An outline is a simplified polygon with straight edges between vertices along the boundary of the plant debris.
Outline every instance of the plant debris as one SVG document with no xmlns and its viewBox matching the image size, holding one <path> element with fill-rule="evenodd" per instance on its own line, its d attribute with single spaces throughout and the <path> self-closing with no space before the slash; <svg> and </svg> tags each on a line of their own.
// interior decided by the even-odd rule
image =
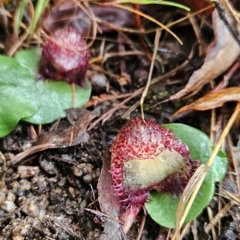
<svg viewBox="0 0 240 240">
<path fill-rule="evenodd" d="M 90 112 L 84 109 L 68 109 L 66 111 L 69 122 L 61 122 L 57 129 L 44 135 L 40 137 L 38 141 L 34 143 L 34 146 L 21 153 L 20 153 L 13 158 L 10 163 L 10 167 L 18 163 L 23 159 L 31 155 L 44 150 L 52 148 L 63 148 L 76 145 L 82 143 L 89 141 L 89 136 L 86 130 L 89 123 L 95 116 L 91 115 Z M 73 139 L 71 143 L 71 136 L 72 126 L 73 128 Z"/>
</svg>

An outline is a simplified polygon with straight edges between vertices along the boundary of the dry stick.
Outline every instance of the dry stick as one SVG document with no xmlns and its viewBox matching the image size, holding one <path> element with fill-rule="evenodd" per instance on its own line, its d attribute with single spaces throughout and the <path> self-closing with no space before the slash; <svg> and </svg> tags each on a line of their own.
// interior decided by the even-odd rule
<svg viewBox="0 0 240 240">
<path fill-rule="evenodd" d="M 211 224 L 212 220 L 213 222 L 214 217 L 213 216 L 213 212 L 211 208 L 211 207 L 208 206 L 207 208 L 208 218 Z M 212 236 L 213 240 L 216 240 L 217 239 L 216 235 L 217 237 L 215 229 L 216 228 L 212 228 L 211 231 Z M 206 227 L 205 230 L 206 234 L 207 232 L 206 231 Z"/>
<path fill-rule="evenodd" d="M 99 24 L 103 24 L 108 26 L 113 29 L 117 31 L 120 31 L 128 33 L 137 34 L 143 34 L 143 33 L 147 34 L 155 32 L 158 28 L 158 27 L 153 29 L 147 30 L 145 28 L 144 32 L 141 30 L 131 28 L 123 27 L 118 27 L 115 25 L 101 19 L 96 19 L 97 23 Z M 208 10 L 214 7 L 212 6 L 208 6 L 206 7 L 201 9 L 186 16 L 167 24 L 166 27 L 170 28 L 171 27 L 184 21 L 188 19 L 190 15 L 191 16 L 195 16 Z M 102 38 L 97 37 L 94 39 L 100 39 Z M 162 26 L 160 29 L 164 29 Z M 112 39 L 111 41 L 113 41 Z"/>
<path fill-rule="evenodd" d="M 239 194 L 234 194 L 227 191 L 223 189 L 222 192 L 222 196 L 228 199 L 234 203 L 234 204 L 239 205 L 240 205 L 240 201 Z"/>
<path fill-rule="evenodd" d="M 194 218 L 193 223 L 195 223 L 190 225 L 194 240 L 198 240 L 197 231 L 196 222 L 196 218 L 195 220 Z"/>
<path fill-rule="evenodd" d="M 222 133 L 216 144 L 210 157 L 208 161 L 205 166 L 206 167 L 210 168 L 222 144 L 222 143 L 226 137 L 235 121 L 237 118 L 240 112 L 240 102 L 238 102 L 236 107 L 232 115 Z M 204 179 L 207 174 L 207 171 L 203 173 L 201 178 L 197 183 L 195 188 L 188 202 L 180 220 L 180 222 L 177 222 L 177 230 L 176 230 L 172 239 L 172 240 L 176 239 L 179 234 L 180 229 L 182 226 L 191 207 L 201 186 Z M 196 173 L 200 167 L 204 166 L 203 164 L 197 169 Z M 185 196 L 183 194 L 181 198 Z M 195 174 L 192 176 L 195 177 Z"/>
<path fill-rule="evenodd" d="M 166 26 L 169 28 L 182 22 L 188 19 L 190 15 L 191 16 L 195 16 L 208 10 L 214 7 L 212 6 L 208 6 L 204 8 L 202 8 L 202 9 L 192 13 L 177 20 L 173 21 L 172 22 L 167 24 Z M 152 29 L 148 30 L 145 30 L 145 34 L 147 34 L 155 32 L 156 29 Z M 139 33 L 139 31 L 134 31 L 136 32 L 132 32 L 135 33 Z"/>
<path fill-rule="evenodd" d="M 54 225 L 58 227 L 66 232 L 70 235 L 76 237 L 80 239 L 82 239 L 82 235 L 80 235 L 76 233 L 69 227 L 66 225 L 66 227 L 63 223 L 52 218 L 52 220 L 50 217 L 50 221 L 52 221 L 52 226 Z"/>
<path fill-rule="evenodd" d="M 111 114 L 117 110 L 127 102 L 139 94 L 141 94 L 138 91 L 136 92 L 131 96 L 126 99 L 119 104 L 117 105 L 116 106 L 105 113 L 98 119 L 94 122 L 93 123 L 87 130 L 88 131 L 89 131 L 97 124 L 106 117 Z"/>
<path fill-rule="evenodd" d="M 84 208 L 85 211 L 88 211 L 94 214 L 98 217 L 104 217 L 110 219 L 110 220 L 118 223 L 122 225 L 123 223 L 117 219 L 115 219 L 110 216 L 109 216 L 106 214 L 99 211 L 94 210 L 89 208 Z"/>
<path fill-rule="evenodd" d="M 76 87 L 75 83 L 73 83 L 71 84 L 72 90 L 72 107 L 75 108 L 76 108 Z"/>
<path fill-rule="evenodd" d="M 216 109 L 212 109 L 211 112 L 210 128 L 211 129 L 210 132 L 210 138 L 211 142 L 214 142 L 215 138 L 213 137 L 216 136 L 216 132 L 214 128 L 214 127 L 216 123 Z"/>
<path fill-rule="evenodd" d="M 202 43 L 201 45 L 201 39 L 202 39 L 200 27 L 199 27 L 195 17 L 193 15 L 192 17 L 190 13 L 188 13 L 187 16 L 189 17 L 189 21 L 191 24 L 195 34 L 197 41 L 199 45 L 198 49 L 199 51 L 199 55 L 202 56 L 203 56 L 203 55 L 205 51 L 204 52 L 204 47 Z"/>
<path fill-rule="evenodd" d="M 131 100 L 133 98 L 141 94 L 144 90 L 144 88 L 140 88 L 131 95 L 133 96 L 131 96 L 116 106 L 112 109 L 111 109 L 107 112 L 104 114 L 94 122 L 92 124 L 87 130 L 89 131 L 90 130 L 95 126 L 102 120 L 106 117 L 111 114 L 115 111 L 119 109 L 119 107 L 123 105 L 127 102 Z M 177 71 L 183 69 L 188 62 L 188 60 L 187 60 L 182 63 L 182 64 L 164 75 L 160 76 L 159 76 L 155 78 L 151 81 L 150 86 L 168 78 L 175 75 Z M 125 114 L 124 112 L 124 116 L 126 116 L 126 113 L 130 111 L 128 109 Z M 193 52 L 189 55 L 193 56 Z M 138 101 L 134 106 L 138 105 Z M 190 56 L 189 59 L 191 58 Z"/>
<path fill-rule="evenodd" d="M 210 222 L 204 229 L 204 230 L 207 234 L 214 226 L 215 225 L 216 225 L 218 221 L 226 215 L 226 214 L 231 208 L 234 204 L 233 202 L 230 202 L 224 206 Z"/>
<path fill-rule="evenodd" d="M 153 70 L 154 65 L 157 51 L 158 50 L 158 46 L 160 35 L 161 30 L 160 32 L 159 28 L 156 32 L 154 44 L 154 50 L 151 63 L 150 70 L 148 77 L 147 83 L 142 94 L 141 101 L 140 99 L 141 113 L 142 118 L 144 121 L 144 117 L 143 106 L 144 100 L 147 94 L 151 81 Z"/>
<path fill-rule="evenodd" d="M 184 226 L 183 230 L 179 239 L 180 240 L 182 240 L 189 231 L 191 226 L 191 223 L 187 223 L 186 226 Z"/>
<path fill-rule="evenodd" d="M 19 162 L 23 159 L 27 157 L 28 156 L 33 155 L 35 153 L 51 148 L 55 148 L 56 146 L 56 144 L 52 144 L 46 143 L 44 144 L 42 144 L 34 146 L 28 149 L 27 150 L 20 153 L 13 158 L 14 159 L 10 161 L 8 167 L 10 167 L 17 164 Z"/>
<path fill-rule="evenodd" d="M 128 97 L 132 95 L 132 93 L 123 94 L 119 95 L 116 95 L 116 93 L 112 92 L 112 95 L 108 94 L 109 95 L 105 94 L 102 94 L 98 96 L 93 96 L 85 106 L 85 108 L 86 108 L 97 105 L 98 104 L 105 101 L 110 100 L 114 100 Z"/>
<path fill-rule="evenodd" d="M 83 3 L 80 3 L 82 2 L 74 0 L 76 1 L 74 1 L 83 12 L 87 15 L 90 20 L 91 18 L 92 28 L 91 26 L 92 32 L 92 37 L 90 41 L 87 45 L 86 48 L 88 49 L 93 45 L 94 41 L 96 38 L 97 33 L 98 29 L 97 24 L 98 26 L 95 15 L 93 11 L 89 5 L 88 1 L 83 1 Z"/>
<path fill-rule="evenodd" d="M 146 219 L 146 215 L 144 212 L 144 215 L 142 219 L 138 234 L 137 238 L 136 239 L 136 240 L 140 240 L 142 235 L 143 230 L 145 225 Z"/>
</svg>

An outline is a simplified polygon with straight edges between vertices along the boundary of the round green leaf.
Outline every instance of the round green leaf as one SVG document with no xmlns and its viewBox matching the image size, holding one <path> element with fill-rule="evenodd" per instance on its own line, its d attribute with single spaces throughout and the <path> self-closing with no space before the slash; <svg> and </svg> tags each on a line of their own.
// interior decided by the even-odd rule
<svg viewBox="0 0 240 240">
<path fill-rule="evenodd" d="M 219 181 L 225 176 L 227 164 L 226 155 L 220 151 L 215 159 L 214 165 L 212 167 L 204 180 L 199 192 L 189 212 L 185 222 L 189 222 L 198 216 L 209 203 L 212 198 L 214 193 L 215 181 Z M 188 145 L 190 152 L 192 160 L 200 160 L 203 164 L 207 161 L 212 151 L 213 145 L 207 135 L 199 130 L 189 126 L 182 124 L 165 124 L 164 127 L 172 130 L 176 136 Z M 170 228 L 175 228 L 176 224 L 176 217 L 177 207 L 179 202 L 179 198 L 170 194 L 166 194 L 161 192 L 153 192 L 150 197 L 148 201 L 145 205 L 147 211 L 154 221 L 163 226 Z"/>
</svg>

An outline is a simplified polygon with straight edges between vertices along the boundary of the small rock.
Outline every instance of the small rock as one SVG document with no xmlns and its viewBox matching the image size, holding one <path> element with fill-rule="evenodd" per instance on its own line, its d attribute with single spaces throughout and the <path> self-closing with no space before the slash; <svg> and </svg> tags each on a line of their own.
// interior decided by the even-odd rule
<svg viewBox="0 0 240 240">
<path fill-rule="evenodd" d="M 19 183 L 20 183 L 20 189 L 25 191 L 29 191 L 31 188 L 31 184 L 28 180 L 24 179 L 21 179 Z"/>
<path fill-rule="evenodd" d="M 91 81 L 93 88 L 95 92 L 103 92 L 101 91 L 106 90 L 107 86 L 107 80 L 105 75 L 98 73 L 96 73 L 91 76 Z"/>
<path fill-rule="evenodd" d="M 78 193 L 79 195 L 79 191 L 77 189 L 70 187 L 69 186 L 68 190 L 70 194 L 71 194 L 74 199 Z"/>
<path fill-rule="evenodd" d="M 43 167 L 44 171 L 46 171 L 48 174 L 53 175 L 58 173 L 56 172 L 58 172 L 54 162 L 53 161 L 49 161 L 49 160 L 44 159 L 40 161 L 40 165 L 42 169 Z"/>
<path fill-rule="evenodd" d="M 4 164 L 6 162 L 6 158 L 5 157 L 2 153 L 1 151 L 0 153 L 0 165 Z"/>
<path fill-rule="evenodd" d="M 11 212 L 16 206 L 14 202 L 10 201 L 7 201 L 7 200 L 3 202 L 4 203 L 0 205 L 0 208 L 5 211 L 7 212 Z"/>
<path fill-rule="evenodd" d="M 90 183 L 93 179 L 93 177 L 91 173 L 86 174 L 83 178 L 83 181 L 86 183 Z"/>
<path fill-rule="evenodd" d="M 57 185 L 61 187 L 65 185 L 66 183 L 66 178 L 64 177 L 62 177 L 60 181 L 56 184 L 59 184 Z"/>
<path fill-rule="evenodd" d="M 5 153 L 4 155 L 7 161 L 11 161 L 14 157 L 14 154 L 12 153 Z"/>
<path fill-rule="evenodd" d="M 83 163 L 81 164 L 80 164 L 73 166 L 73 174 L 77 177 L 81 177 L 89 173 L 92 173 L 92 166 L 91 164 Z"/>
<path fill-rule="evenodd" d="M 38 174 L 40 170 L 39 167 L 35 166 L 37 167 L 29 166 L 22 166 L 22 165 L 18 167 L 18 172 L 20 176 L 20 178 L 24 179 L 25 178 L 33 177 L 33 176 L 37 175 L 37 172 Z"/>
<path fill-rule="evenodd" d="M 41 219 L 45 216 L 46 211 L 45 210 L 49 203 L 47 196 L 43 195 L 42 196 L 36 199 L 32 200 L 29 204 L 25 205 L 22 209 L 23 212 L 29 216 L 33 217 L 37 217 Z M 25 204 L 27 200 L 28 199 L 25 199 Z"/>
<path fill-rule="evenodd" d="M 9 191 L 6 199 L 9 201 L 13 201 L 13 203 L 16 199 L 16 195 Z"/>
<path fill-rule="evenodd" d="M 46 190 L 48 184 L 44 176 L 37 176 L 32 179 L 31 189 L 34 190 L 38 191 L 39 192 L 44 192 L 42 191 Z"/>
</svg>

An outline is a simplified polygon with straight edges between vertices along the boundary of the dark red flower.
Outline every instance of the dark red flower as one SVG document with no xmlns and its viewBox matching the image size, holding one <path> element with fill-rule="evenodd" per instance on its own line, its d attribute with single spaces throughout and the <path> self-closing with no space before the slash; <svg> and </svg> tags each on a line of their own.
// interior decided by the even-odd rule
<svg viewBox="0 0 240 240">
<path fill-rule="evenodd" d="M 139 118 L 133 118 L 127 122 L 119 132 L 111 148 L 111 168 L 110 172 L 112 176 L 114 185 L 113 184 L 114 191 L 122 204 L 122 211 L 125 211 L 121 218 L 125 222 L 129 218 L 134 218 L 147 200 L 150 191 L 154 189 L 176 195 L 180 195 L 184 189 L 194 172 L 199 165 L 199 161 L 191 161 L 189 150 L 186 144 L 176 137 L 172 131 L 164 128 L 160 125 L 152 121 Z"/>
<path fill-rule="evenodd" d="M 55 80 L 64 80 L 70 83 L 74 83 L 83 87 L 85 83 L 85 76 L 88 66 L 89 59 L 90 55 L 87 46 L 86 42 L 79 33 L 70 27 L 61 29 L 52 34 L 49 39 L 46 40 L 43 46 L 41 59 L 40 64 L 39 72 L 41 77 L 50 79 Z"/>
</svg>

